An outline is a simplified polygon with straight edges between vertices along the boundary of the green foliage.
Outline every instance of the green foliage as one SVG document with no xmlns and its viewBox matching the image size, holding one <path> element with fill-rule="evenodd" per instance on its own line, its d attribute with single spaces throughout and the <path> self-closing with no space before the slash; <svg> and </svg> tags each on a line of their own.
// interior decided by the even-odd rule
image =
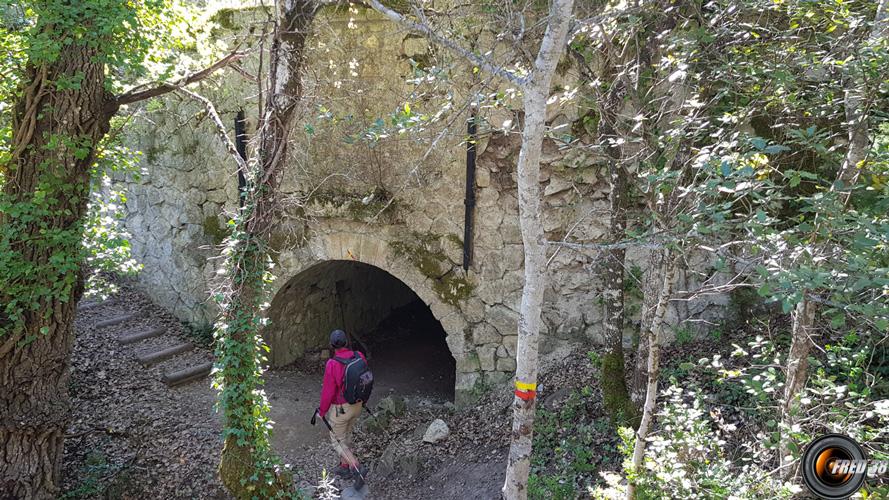
<svg viewBox="0 0 889 500">
<path fill-rule="evenodd" d="M 126 464 L 108 462 L 108 458 L 101 450 L 93 449 L 87 453 L 79 475 L 82 479 L 72 488 L 60 495 L 59 499 L 66 500 L 101 498 L 125 498 L 145 493 L 141 491 L 132 491 L 133 485 L 133 474 Z"/>
<path fill-rule="evenodd" d="M 784 390 L 783 358 L 787 342 L 758 335 L 743 346 L 734 343 L 732 355 L 715 354 L 692 361 L 674 362 L 664 368 L 671 382 L 657 419 L 657 427 L 646 453 L 644 473 L 633 476 L 640 484 L 640 498 L 716 498 L 731 492 L 738 498 L 785 497 L 800 487 L 784 481 L 777 466 L 777 451 L 783 438 L 790 438 L 789 450 L 797 459 L 806 443 L 828 432 L 848 434 L 868 449 L 875 458 L 889 455 L 889 450 L 885 447 L 889 409 L 885 401 L 883 370 L 876 354 L 877 346 L 850 332 L 834 344 L 825 345 L 825 355 L 808 359 L 813 371 L 809 384 L 792 409 L 795 416 L 793 428 L 785 427 L 777 407 Z M 627 446 L 632 447 L 632 438 L 629 434 Z"/>
<path fill-rule="evenodd" d="M 572 392 L 564 403 L 552 410 L 539 406 L 535 419 L 535 430 L 528 489 L 529 498 L 536 499 L 550 498 L 567 499 L 577 498 L 577 492 L 585 490 L 595 482 L 595 474 L 600 468 L 618 465 L 611 459 L 617 456 L 616 443 L 611 424 L 607 419 L 594 417 L 592 391 L 588 386 Z"/>
<path fill-rule="evenodd" d="M 0 279 L 7 285 L 0 294 L 5 298 L 2 313 L 6 320 L 0 322 L 0 336 L 21 327 L 23 318 L 28 313 L 40 310 L 44 301 L 54 297 L 70 297 L 76 282 L 77 272 L 84 263 L 90 272 L 86 277 L 87 294 L 106 295 L 114 288 L 99 278 L 102 272 L 112 272 L 126 275 L 136 273 L 141 267 L 131 258 L 128 236 L 121 223 L 123 204 L 126 200 L 123 191 L 112 189 L 109 174 L 116 171 L 127 172 L 134 168 L 136 155 L 125 148 L 107 141 L 101 147 L 96 162 L 91 171 L 91 187 L 68 181 L 49 168 L 44 172 L 36 190 L 30 198 L 18 202 L 0 192 L 0 212 L 7 214 L 6 222 L 0 235 Z M 28 228 L 36 223 L 41 237 L 29 240 L 30 248 L 47 249 L 51 256 L 46 263 L 35 263 L 25 255 L 12 249 L 20 235 L 27 234 Z M 71 210 L 63 200 L 75 201 L 84 197 L 89 197 L 87 212 L 85 218 L 66 227 L 56 227 L 56 219 Z"/>
<path fill-rule="evenodd" d="M 89 202 L 85 218 L 82 245 L 85 266 L 88 272 L 86 279 L 86 297 L 96 296 L 104 298 L 114 292 L 116 287 L 101 278 L 102 273 L 109 273 L 121 276 L 130 276 L 135 274 L 143 267 L 132 258 L 129 240 L 129 234 L 123 226 L 124 211 L 126 200 L 125 188 L 112 186 L 110 174 L 116 173 L 137 177 L 138 154 L 108 139 L 108 145 L 100 148 L 96 164 L 91 173 L 92 182 Z"/>
<path fill-rule="evenodd" d="M 37 167 L 32 191 L 19 193 L 5 185 L 11 173 L 17 169 L 20 151 L 12 151 L 12 109 L 19 100 L 24 99 L 32 84 L 48 84 L 55 91 L 80 91 L 84 80 L 83 73 L 75 71 L 53 81 L 34 81 L 57 60 L 63 48 L 73 46 L 96 51 L 96 58 L 105 65 L 105 89 L 114 91 L 131 82 L 145 78 L 162 79 L 170 77 L 174 69 L 173 56 L 193 34 L 176 28 L 185 22 L 184 10 L 165 0 L 153 0 L 135 3 L 118 0 L 19 2 L 0 1 L 3 23 L 0 27 L 0 68 L 5 76 L 0 88 L 0 185 L 4 188 L 0 195 L 0 282 L 5 283 L 0 298 L 0 337 L 22 329 L 24 317 L 31 314 L 51 314 L 43 305 L 54 299 L 70 300 L 78 283 L 81 264 L 86 263 L 93 274 L 87 277 L 87 285 L 98 285 L 97 273 L 104 271 L 134 272 L 139 267 L 130 259 L 127 235 L 119 226 L 120 205 L 125 199 L 123 193 L 111 192 L 105 172 L 131 168 L 135 163 L 133 154 L 109 139 L 95 141 L 87 136 L 69 137 L 49 132 L 38 141 L 48 159 Z M 96 162 L 90 169 L 90 183 L 78 172 L 65 172 L 60 161 L 85 160 L 95 153 Z M 81 220 L 70 220 L 79 214 L 85 200 L 89 200 L 87 216 Z M 37 117 L 45 109 L 27 111 Z M 35 338 L 25 338 L 20 343 L 32 342 Z M 49 255 L 46 259 L 31 257 Z"/>
<path fill-rule="evenodd" d="M 221 225 L 217 216 L 209 215 L 204 219 L 203 226 L 204 234 L 210 238 L 214 245 L 220 245 L 230 233 L 230 228 L 225 228 Z"/>
<path fill-rule="evenodd" d="M 690 330 L 686 328 L 677 328 L 675 332 L 675 341 L 677 345 L 683 345 L 691 343 L 694 339 L 694 333 Z"/>
<path fill-rule="evenodd" d="M 249 188 L 244 207 L 229 224 L 231 234 L 224 242 L 223 253 L 228 285 L 212 295 L 223 312 L 214 326 L 216 365 L 213 385 L 219 392 L 218 405 L 224 415 L 223 437 L 226 443 L 220 473 L 226 486 L 232 491 L 234 481 L 241 487 L 231 492 L 237 496 L 254 496 L 258 498 L 299 498 L 300 492 L 292 488 L 291 473 L 273 452 L 271 444 L 272 422 L 269 416 L 270 407 L 265 392 L 261 389 L 264 383 L 263 374 L 269 348 L 264 343 L 260 333 L 268 321 L 261 314 L 268 305 L 266 299 L 273 277 L 270 271 L 272 264 L 266 242 L 248 229 L 248 223 L 254 215 L 257 196 L 261 196 L 261 189 Z M 248 186 L 253 186 L 260 169 L 256 161 L 248 177 Z"/>
<path fill-rule="evenodd" d="M 718 430 L 698 392 L 673 385 L 664 392 L 667 400 L 658 416 L 659 428 L 657 433 L 650 438 L 644 461 L 644 473 L 633 475 L 637 485 L 637 499 L 678 498 L 789 498 L 801 488 L 771 479 L 759 463 L 736 464 L 727 453 L 726 438 L 723 430 Z M 632 452 L 632 430 L 627 429 L 622 432 L 625 444 L 623 448 L 629 465 Z"/>
<path fill-rule="evenodd" d="M 195 344 L 210 347 L 214 344 L 214 325 L 209 323 L 183 323 L 184 329 L 187 336 L 193 339 Z"/>
</svg>

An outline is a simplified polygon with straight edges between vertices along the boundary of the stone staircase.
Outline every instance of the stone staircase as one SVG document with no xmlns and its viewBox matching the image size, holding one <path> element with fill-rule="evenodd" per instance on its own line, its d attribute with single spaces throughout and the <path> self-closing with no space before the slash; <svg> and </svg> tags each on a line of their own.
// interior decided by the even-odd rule
<svg viewBox="0 0 889 500">
<path fill-rule="evenodd" d="M 110 334 L 116 333 L 116 341 L 119 345 L 127 347 L 145 370 L 157 370 L 162 381 L 169 387 L 178 386 L 207 377 L 211 373 L 213 362 L 206 360 L 206 354 L 201 352 L 190 342 L 180 340 L 173 334 L 168 334 L 166 327 L 157 325 L 151 318 L 140 317 L 127 311 L 112 298 L 104 301 L 90 301 L 78 303 L 77 312 L 91 311 L 93 315 L 104 318 L 92 324 L 94 329 L 108 330 Z"/>
</svg>

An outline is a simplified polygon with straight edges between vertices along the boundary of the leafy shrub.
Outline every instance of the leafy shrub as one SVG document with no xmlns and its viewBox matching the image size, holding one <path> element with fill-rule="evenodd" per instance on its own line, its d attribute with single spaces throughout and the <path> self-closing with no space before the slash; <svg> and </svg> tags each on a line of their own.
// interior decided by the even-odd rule
<svg viewBox="0 0 889 500">
<path fill-rule="evenodd" d="M 540 407 L 537 411 L 531 469 L 528 486 L 529 499 L 572 499 L 577 497 L 577 492 L 588 489 L 597 480 L 594 473 L 604 466 L 617 465 L 618 456 L 617 443 L 608 419 L 595 413 L 592 388 L 584 387 L 572 392 L 559 408 L 552 410 Z"/>
<path fill-rule="evenodd" d="M 734 460 L 727 453 L 726 435 L 714 430 L 715 425 L 701 396 L 696 390 L 685 390 L 674 384 L 663 393 L 667 400 L 658 416 L 659 425 L 656 433 L 650 437 L 644 460 L 644 473 L 636 477 L 638 487 L 637 499 L 668 498 L 787 498 L 800 491 L 799 487 L 770 478 L 760 464 L 748 459 Z M 629 463 L 632 455 L 633 431 L 625 428 L 621 433 L 624 440 L 623 449 Z"/>
</svg>

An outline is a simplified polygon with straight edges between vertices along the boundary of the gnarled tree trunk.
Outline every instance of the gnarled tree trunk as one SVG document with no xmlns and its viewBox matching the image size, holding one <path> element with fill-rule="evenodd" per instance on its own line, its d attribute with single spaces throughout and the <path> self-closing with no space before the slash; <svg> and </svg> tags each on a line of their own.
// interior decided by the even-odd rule
<svg viewBox="0 0 889 500">
<path fill-rule="evenodd" d="M 8 297 L 0 288 L 0 302 L 5 306 L 15 299 L 31 302 L 37 307 L 26 304 L 21 322 L 13 321 L 0 311 L 0 327 L 7 331 L 0 338 L 0 495 L 6 498 L 55 498 L 59 491 L 63 438 L 70 412 L 68 392 L 69 357 L 73 342 L 73 321 L 76 303 L 82 291 L 82 278 L 79 269 L 80 245 L 82 233 L 81 219 L 86 209 L 90 184 L 90 169 L 95 159 L 95 147 L 107 131 L 116 106 L 106 106 L 109 97 L 104 88 L 104 66 L 98 60 L 98 48 L 75 44 L 63 45 L 56 61 L 27 69 L 28 77 L 14 111 L 12 156 L 5 166 L 7 177 L 2 198 L 14 205 L 35 207 L 24 211 L 0 212 L 0 238 L 5 239 L 13 262 L 36 269 L 26 286 L 36 292 L 31 297 Z M 79 89 L 59 90 L 56 81 L 75 81 L 82 76 Z"/>
</svg>

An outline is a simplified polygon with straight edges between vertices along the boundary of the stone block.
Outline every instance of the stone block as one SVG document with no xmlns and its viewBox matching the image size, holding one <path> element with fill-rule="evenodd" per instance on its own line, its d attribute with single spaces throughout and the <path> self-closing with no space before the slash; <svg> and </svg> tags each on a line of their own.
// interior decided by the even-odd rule
<svg viewBox="0 0 889 500">
<path fill-rule="evenodd" d="M 517 343 L 518 335 L 507 335 L 503 336 L 502 343 L 503 347 L 507 350 L 508 355 L 513 357 L 516 355 L 517 347 Z"/>
<path fill-rule="evenodd" d="M 499 230 L 504 243 L 512 245 L 518 245 L 522 244 L 522 238 L 519 223 L 517 218 L 512 216 L 508 216 L 503 219 Z"/>
<path fill-rule="evenodd" d="M 423 38 L 412 36 L 410 36 L 403 41 L 403 52 L 408 57 L 413 57 L 424 54 L 428 51 L 428 42 Z"/>
<path fill-rule="evenodd" d="M 496 370 L 503 372 L 514 372 L 516 368 L 516 362 L 514 358 L 506 357 L 508 358 L 501 358 L 497 359 L 496 366 Z"/>
<path fill-rule="evenodd" d="M 490 187 L 491 180 L 489 170 L 485 168 L 479 168 L 476 172 L 476 186 L 479 188 L 486 188 Z"/>
<path fill-rule="evenodd" d="M 492 344 L 500 344 L 502 336 L 493 326 L 487 323 L 480 323 L 472 327 L 473 342 L 475 345 Z"/>
<path fill-rule="evenodd" d="M 457 373 L 455 379 L 455 389 L 460 390 L 467 390 L 471 391 L 479 380 L 480 378 L 480 374 L 476 372 L 470 373 Z"/>
<path fill-rule="evenodd" d="M 515 312 L 503 305 L 496 305 L 488 309 L 486 316 L 487 323 L 491 325 L 502 335 L 511 335 L 516 334 L 519 316 Z"/>
<path fill-rule="evenodd" d="M 485 310 L 485 306 L 483 301 L 475 296 L 467 298 L 462 308 L 467 320 L 472 323 L 483 322 Z"/>
<path fill-rule="evenodd" d="M 476 372 L 480 369 L 480 365 L 478 355 L 474 351 L 463 355 L 459 355 L 455 356 L 456 362 L 456 371 L 464 373 L 469 372 Z"/>
<path fill-rule="evenodd" d="M 503 371 L 499 371 L 489 372 L 485 373 L 485 379 L 487 384 L 491 386 L 497 386 L 505 384 L 507 382 L 512 380 L 514 376 L 514 369 L 507 372 Z"/>
<path fill-rule="evenodd" d="M 486 371 L 491 371 L 495 369 L 495 360 L 496 346 L 492 345 L 487 345 L 485 346 L 480 346 L 475 349 L 478 355 L 481 370 Z"/>
<path fill-rule="evenodd" d="M 446 439 L 449 434 L 449 429 L 446 423 L 440 419 L 436 419 L 431 422 L 423 436 L 423 441 L 427 443 L 436 443 L 444 439 Z"/>
<path fill-rule="evenodd" d="M 466 340 L 463 335 L 463 332 L 448 332 L 448 336 L 445 337 L 445 341 L 448 345 L 448 348 L 454 356 L 456 358 L 458 354 L 462 353 L 466 351 Z"/>
<path fill-rule="evenodd" d="M 551 178 L 549 183 L 544 190 L 544 196 L 551 196 L 562 192 L 572 188 L 573 184 L 569 181 L 563 179 L 557 178 Z"/>
</svg>

